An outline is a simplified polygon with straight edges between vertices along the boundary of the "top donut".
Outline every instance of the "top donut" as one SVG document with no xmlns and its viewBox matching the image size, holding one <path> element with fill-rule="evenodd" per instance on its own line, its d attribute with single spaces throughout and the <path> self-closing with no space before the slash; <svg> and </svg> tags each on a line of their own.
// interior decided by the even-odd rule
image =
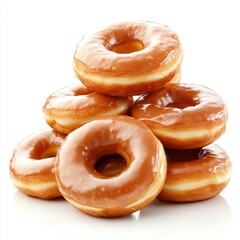
<svg viewBox="0 0 240 240">
<path fill-rule="evenodd" d="M 92 35 L 90 38 L 81 40 L 76 49 L 74 56 L 74 68 L 76 75 L 82 83 L 93 90 L 100 93 L 113 96 L 132 96 L 155 91 L 161 88 L 175 76 L 180 70 L 183 54 L 182 46 L 176 33 L 168 27 L 164 25 L 156 23 L 144 21 L 133 21 L 114 24 Z"/>
</svg>

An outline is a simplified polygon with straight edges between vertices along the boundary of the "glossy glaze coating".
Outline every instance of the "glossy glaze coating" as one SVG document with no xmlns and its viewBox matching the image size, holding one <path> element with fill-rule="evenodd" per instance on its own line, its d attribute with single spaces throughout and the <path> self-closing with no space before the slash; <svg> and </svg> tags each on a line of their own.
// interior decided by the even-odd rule
<svg viewBox="0 0 240 240">
<path fill-rule="evenodd" d="M 194 148 L 206 146 L 216 140 L 225 130 L 228 115 L 226 105 L 218 94 L 210 89 L 201 85 L 178 83 L 177 84 L 169 83 L 159 91 L 153 93 L 140 96 L 136 101 L 131 111 L 132 116 L 144 122 L 155 134 L 162 142 L 165 147 L 183 149 Z"/>
<path fill-rule="evenodd" d="M 49 125 L 56 130 L 67 134 L 84 124 L 100 117 L 112 115 L 123 114 L 127 114 L 129 110 L 133 103 L 132 97 L 114 97 L 108 96 L 93 92 L 94 91 L 90 90 L 81 83 L 78 83 L 59 90 L 49 96 L 46 101 L 43 107 L 43 112 L 46 120 Z"/>
<path fill-rule="evenodd" d="M 164 150 L 161 144 L 158 140 L 145 125 L 137 120 L 127 116 L 111 116 L 88 123 L 68 135 L 65 143 L 60 150 L 57 156 L 56 167 L 56 177 L 60 191 L 65 198 L 72 204 L 79 209 L 89 214 L 104 217 L 120 216 L 134 212 L 142 208 L 154 200 L 160 191 L 165 180 L 166 168 L 166 160 Z M 98 159 L 106 155 L 111 155 L 118 154 L 124 157 L 126 161 L 126 167 L 120 173 L 110 177 L 102 174 L 95 169 L 95 165 Z"/>
<path fill-rule="evenodd" d="M 13 154 L 12 158 L 10 162 L 10 173 L 12 180 L 14 184 L 18 189 L 31 196 L 42 198 L 52 198 L 57 197 L 61 195 L 56 185 L 55 175 L 54 171 L 54 167 L 55 157 L 59 148 L 65 139 L 65 135 L 51 130 L 43 130 L 26 138 L 18 144 Z"/>
<path fill-rule="evenodd" d="M 167 177 L 163 188 L 157 199 L 169 201 L 185 202 L 203 200 L 211 198 L 217 195 L 225 188 L 231 177 L 231 162 L 227 153 L 217 145 L 213 144 L 203 148 L 188 150 L 181 150 L 165 149 L 167 157 Z"/>
<path fill-rule="evenodd" d="M 156 90 L 162 87 L 166 82 L 170 81 L 173 76 L 178 70 L 182 61 L 183 54 L 181 45 L 177 35 L 168 27 L 164 25 L 156 23 L 144 21 L 133 21 L 114 24 L 94 34 L 89 38 L 82 40 L 77 46 L 74 57 L 74 68 L 77 76 L 84 84 L 98 92 L 118 96 L 134 95 Z"/>
</svg>

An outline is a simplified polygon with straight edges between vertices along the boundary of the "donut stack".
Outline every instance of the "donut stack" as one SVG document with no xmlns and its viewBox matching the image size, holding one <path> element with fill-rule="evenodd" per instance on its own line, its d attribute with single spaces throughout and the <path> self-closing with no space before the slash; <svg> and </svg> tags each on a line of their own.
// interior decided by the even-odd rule
<svg viewBox="0 0 240 240">
<path fill-rule="evenodd" d="M 84 39 L 78 44 L 74 57 L 74 70 L 80 82 L 57 91 L 48 97 L 43 107 L 43 111 L 46 121 L 53 130 L 42 131 L 23 140 L 16 148 L 10 163 L 10 174 L 15 186 L 28 195 L 46 199 L 62 196 L 71 204 L 81 211 L 94 216 L 107 217 L 120 216 L 132 213 L 145 207 L 157 198 L 165 201 L 188 202 L 209 199 L 220 193 L 231 179 L 231 163 L 225 151 L 213 143 L 224 133 L 228 116 L 226 107 L 220 96 L 210 89 L 201 85 L 180 83 L 183 52 L 178 36 L 168 26 L 144 21 L 136 21 L 114 24 L 94 34 L 89 39 Z"/>
<path fill-rule="evenodd" d="M 179 83 L 175 84 L 168 83 L 161 89 L 153 93 L 143 95 L 138 98 L 131 110 L 132 116 L 144 122 L 154 133 L 163 144 L 165 149 L 168 163 L 167 172 L 167 177 L 163 188 L 158 196 L 160 200 L 174 201 L 179 202 L 188 202 L 209 199 L 219 194 L 229 181 L 231 176 L 231 163 L 226 152 L 217 145 L 213 143 L 224 133 L 228 116 L 226 107 L 220 96 L 210 89 L 200 85 Z"/>
</svg>

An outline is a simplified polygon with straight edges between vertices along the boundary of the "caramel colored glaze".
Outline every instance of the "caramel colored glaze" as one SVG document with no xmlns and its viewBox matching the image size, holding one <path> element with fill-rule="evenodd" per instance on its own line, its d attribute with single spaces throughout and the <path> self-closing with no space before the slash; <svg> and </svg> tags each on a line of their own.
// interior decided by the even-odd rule
<svg viewBox="0 0 240 240">
<path fill-rule="evenodd" d="M 132 97 L 113 97 L 100 94 L 94 92 L 83 85 L 83 84 L 79 83 L 59 90 L 49 96 L 46 101 L 43 107 L 43 111 L 46 120 L 49 125 L 54 129 L 60 132 L 67 134 L 71 132 L 82 125 L 97 118 L 105 116 L 123 114 L 127 114 L 129 110 L 133 103 Z"/>
<path fill-rule="evenodd" d="M 158 197 L 158 199 L 162 200 L 180 202 L 186 202 L 204 200 L 214 197 L 222 191 L 228 183 L 231 177 L 231 161 L 230 161 L 227 153 L 217 145 L 213 144 L 203 148 L 188 150 L 181 150 L 165 149 L 167 157 L 167 177 L 163 188 Z"/>
<path fill-rule="evenodd" d="M 205 146 L 215 141 L 225 130 L 228 115 L 226 106 L 220 96 L 208 88 L 199 85 L 179 83 L 169 83 L 160 90 L 151 94 L 142 95 L 136 100 L 131 112 L 132 116 L 144 122 L 155 134 L 158 137 L 165 147 L 173 148 L 186 149 L 196 148 Z"/>
<path fill-rule="evenodd" d="M 132 22 L 125 22 L 111 25 L 105 29 L 94 34 L 89 38 L 82 40 L 77 46 L 74 57 L 74 67 L 76 75 L 84 84 L 97 92 L 117 96 L 127 96 L 140 94 L 149 91 L 155 91 L 162 87 L 165 83 L 169 82 L 181 64 L 183 56 L 183 51 L 177 35 L 168 27 L 157 23 L 142 21 L 136 21 Z"/>
<path fill-rule="evenodd" d="M 88 214 L 103 217 L 109 217 L 125 215 L 136 211 L 142 208 L 154 200 L 162 188 L 165 179 L 166 171 L 166 159 L 164 149 L 159 141 L 144 124 L 133 118 L 126 116 L 110 116 L 90 122 L 86 124 L 69 134 L 64 144 L 58 153 L 56 163 L 56 177 L 60 192 L 69 202 L 80 210 Z M 95 166 L 98 159 L 104 156 L 118 154 L 126 160 L 126 167 L 119 173 L 113 176 L 105 176 L 96 170 Z"/>
<path fill-rule="evenodd" d="M 55 175 L 54 171 L 54 167 L 55 157 L 59 148 L 65 139 L 65 135 L 51 130 L 43 130 L 28 137 L 19 143 L 14 152 L 12 158 L 10 162 L 10 174 L 14 185 L 20 190 L 28 195 L 37 197 L 42 198 L 48 199 L 56 197 L 61 196 L 56 185 Z"/>
</svg>

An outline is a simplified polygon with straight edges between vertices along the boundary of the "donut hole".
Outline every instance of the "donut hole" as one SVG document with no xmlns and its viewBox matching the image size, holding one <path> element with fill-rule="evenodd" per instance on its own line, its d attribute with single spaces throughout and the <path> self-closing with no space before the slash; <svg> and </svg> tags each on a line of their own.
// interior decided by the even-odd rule
<svg viewBox="0 0 240 240">
<path fill-rule="evenodd" d="M 121 155 L 117 154 L 113 154 L 109 155 L 106 155 L 99 158 L 96 162 L 94 166 L 95 171 L 102 175 L 106 177 L 112 177 L 117 175 L 123 171 L 127 166 L 127 162 L 126 161 Z"/>
<path fill-rule="evenodd" d="M 50 147 L 43 149 L 39 150 L 39 151 L 34 153 L 32 156 L 32 158 L 37 159 L 35 160 L 40 160 L 48 158 L 56 157 L 59 147 L 60 146 L 55 146 L 57 147 Z"/>
<path fill-rule="evenodd" d="M 167 107 L 174 108 L 183 109 L 188 107 L 192 107 L 196 106 L 196 104 L 192 102 L 193 103 L 187 102 L 188 103 L 184 102 L 177 102 L 179 103 L 175 102 L 170 102 L 172 103 L 169 103 L 165 106 Z"/>
<path fill-rule="evenodd" d="M 129 54 L 131 53 L 140 51 L 144 49 L 144 45 L 140 40 L 134 39 L 132 40 L 123 42 L 119 44 L 112 45 L 110 49 L 109 50 L 119 54 Z"/>
<path fill-rule="evenodd" d="M 40 155 L 40 159 L 50 158 L 52 157 L 56 157 L 59 147 L 56 147 L 52 148 L 48 148 L 43 151 L 42 152 Z"/>
<path fill-rule="evenodd" d="M 192 98 L 190 98 L 187 96 L 182 96 L 176 97 L 178 96 L 174 96 L 172 97 L 167 99 L 166 97 L 167 102 L 166 100 L 165 103 L 165 107 L 174 108 L 182 109 L 190 107 L 193 107 L 197 105 L 198 103 L 197 101 Z"/>
<path fill-rule="evenodd" d="M 177 84 L 171 84 L 168 86 L 173 86 L 168 88 L 168 91 L 164 92 L 163 96 L 159 95 L 160 99 L 162 99 L 161 104 L 165 105 L 163 106 L 165 107 L 182 109 L 190 107 L 194 107 L 199 104 L 199 99 L 194 91 L 187 91 L 187 89 L 179 87 L 181 89 L 176 89 Z"/>
</svg>

